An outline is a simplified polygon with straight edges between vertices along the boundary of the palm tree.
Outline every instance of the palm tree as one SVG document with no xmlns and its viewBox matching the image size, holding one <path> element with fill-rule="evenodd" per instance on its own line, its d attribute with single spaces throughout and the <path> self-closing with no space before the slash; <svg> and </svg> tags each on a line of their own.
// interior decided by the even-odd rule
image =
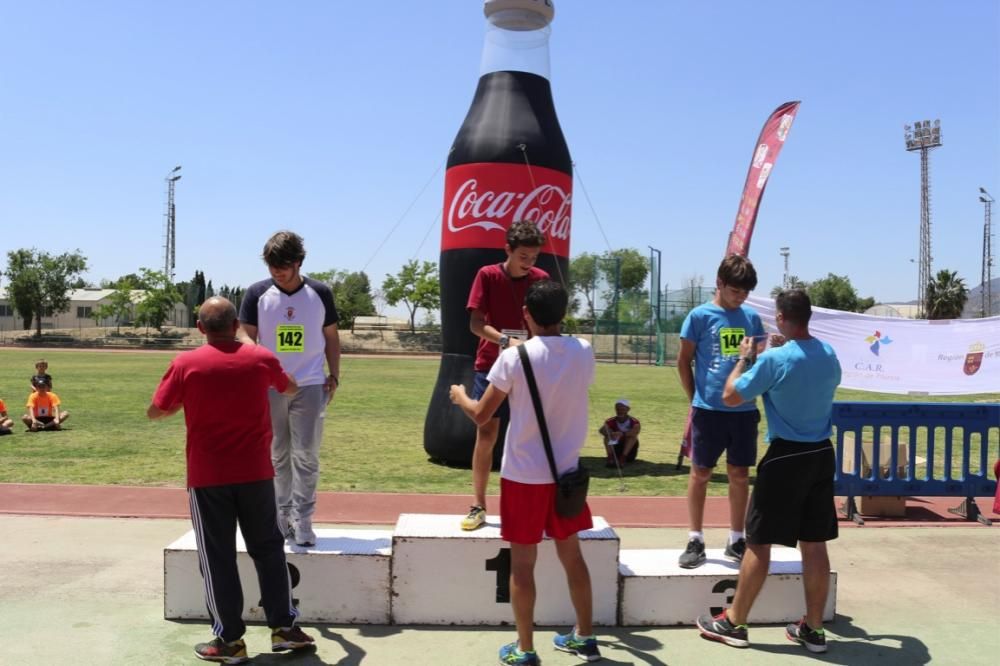
<svg viewBox="0 0 1000 666">
<path fill-rule="evenodd" d="M 957 276 L 957 272 L 944 269 L 939 271 L 933 280 L 928 283 L 926 293 L 926 315 L 928 319 L 959 319 L 968 298 L 968 291 L 963 279 Z"/>
</svg>

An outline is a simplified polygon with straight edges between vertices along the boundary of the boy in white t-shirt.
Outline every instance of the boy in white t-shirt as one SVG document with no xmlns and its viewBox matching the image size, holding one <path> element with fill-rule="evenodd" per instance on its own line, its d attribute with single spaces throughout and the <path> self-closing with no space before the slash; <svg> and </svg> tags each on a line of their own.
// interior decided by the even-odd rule
<svg viewBox="0 0 1000 666">
<path fill-rule="evenodd" d="M 577 532 L 593 527 L 589 506 L 573 519 L 556 515 L 554 501 L 556 486 L 549 466 L 523 368 L 516 347 L 501 353 L 487 376 L 489 385 L 478 402 L 468 397 L 462 384 L 451 386 L 451 398 L 477 425 L 487 422 L 505 398 L 510 402 L 510 419 L 501 466 L 501 536 L 511 544 L 511 601 L 519 640 L 500 648 L 500 664 L 534 666 L 540 663 L 533 644 L 533 616 L 535 596 L 534 568 L 539 544 L 545 533 L 552 538 L 566 574 L 578 622 L 571 632 L 553 637 L 554 647 L 593 662 L 601 658 L 596 639 L 592 634 L 592 593 L 589 571 L 581 553 Z M 563 285 L 548 279 L 531 284 L 525 297 L 524 318 L 532 335 L 524 344 L 534 371 L 559 476 L 576 469 L 587 436 L 588 388 L 594 381 L 595 362 L 592 348 L 585 340 L 560 336 L 560 324 L 567 310 L 568 295 Z"/>
</svg>

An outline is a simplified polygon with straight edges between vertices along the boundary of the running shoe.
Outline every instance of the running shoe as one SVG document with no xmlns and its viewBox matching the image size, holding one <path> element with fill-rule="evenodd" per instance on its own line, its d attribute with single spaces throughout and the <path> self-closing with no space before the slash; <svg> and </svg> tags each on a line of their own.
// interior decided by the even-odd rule
<svg viewBox="0 0 1000 666">
<path fill-rule="evenodd" d="M 786 630 L 786 636 L 789 640 L 801 643 L 811 652 L 816 653 L 823 653 L 827 651 L 827 647 L 824 628 L 820 628 L 816 630 L 811 629 L 807 624 L 804 618 L 798 622 L 787 625 Z"/>
<path fill-rule="evenodd" d="M 312 528 L 311 520 L 300 519 L 294 522 L 294 540 L 296 544 L 301 547 L 314 547 L 317 539 L 316 535 Z"/>
<path fill-rule="evenodd" d="M 577 636 L 575 630 L 567 634 L 561 635 L 557 634 L 553 639 L 553 643 L 556 649 L 574 654 L 587 662 L 597 661 L 602 658 L 598 647 L 597 638 L 591 637 L 583 639 Z"/>
<path fill-rule="evenodd" d="M 468 531 L 474 530 L 485 524 L 486 518 L 486 511 L 484 507 L 476 505 L 470 507 L 468 515 L 463 518 L 461 522 L 461 529 Z"/>
<path fill-rule="evenodd" d="M 499 652 L 499 664 L 502 666 L 537 666 L 542 662 L 534 651 L 523 651 L 519 649 L 517 643 L 513 642 L 503 646 Z"/>
<path fill-rule="evenodd" d="M 746 543 L 745 539 L 741 538 L 736 541 L 737 542 L 727 544 L 724 553 L 725 557 L 736 562 L 741 562 L 746 551 Z"/>
<path fill-rule="evenodd" d="M 684 552 L 680 555 L 678 563 L 681 568 L 692 569 L 701 565 L 706 561 L 705 546 L 703 542 L 693 538 L 690 539 Z"/>
<path fill-rule="evenodd" d="M 749 647 L 747 624 L 735 625 L 728 620 L 725 610 L 717 616 L 703 615 L 697 618 L 696 623 L 702 635 L 709 639 L 719 641 L 731 646 L 743 648 Z"/>
<path fill-rule="evenodd" d="M 314 639 L 296 626 L 292 627 L 278 628 L 273 628 L 271 636 L 272 642 L 272 652 L 278 652 L 288 650 L 294 650 L 314 645 Z"/>
<path fill-rule="evenodd" d="M 194 649 L 197 657 L 203 660 L 227 664 L 239 664 L 249 661 L 245 643 L 243 639 L 227 642 L 216 636 L 211 642 L 197 644 Z"/>
</svg>

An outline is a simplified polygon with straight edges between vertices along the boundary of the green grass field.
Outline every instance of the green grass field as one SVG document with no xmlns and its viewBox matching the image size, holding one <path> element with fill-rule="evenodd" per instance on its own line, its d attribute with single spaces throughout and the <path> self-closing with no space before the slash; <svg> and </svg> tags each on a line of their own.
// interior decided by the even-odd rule
<svg viewBox="0 0 1000 666">
<path fill-rule="evenodd" d="M 145 408 L 173 354 L 18 349 L 0 348 L 0 395 L 16 423 L 14 435 L 0 438 L 0 482 L 184 486 L 184 427 L 182 415 L 152 423 L 145 418 Z M 423 421 L 438 366 L 437 359 L 368 358 L 343 357 L 342 387 L 328 411 L 321 465 L 320 490 L 440 493 L 464 493 L 472 491 L 469 470 L 430 463 L 422 445 Z M 674 368 L 599 364 L 596 384 L 591 388 L 589 421 L 594 425 L 582 455 L 593 476 L 591 495 L 619 495 L 617 471 L 605 469 L 603 447 L 596 429 L 613 411 L 613 400 L 622 395 L 633 401 L 632 413 L 643 422 L 640 461 L 627 469 L 627 495 L 684 495 L 687 475 L 674 469 L 688 407 Z M 72 415 L 64 432 L 26 433 L 20 423 L 35 358 L 48 359 L 55 391 Z M 896 396 L 842 390 L 838 400 L 901 400 Z M 932 401 L 1000 400 L 1000 394 L 957 398 L 921 398 Z M 724 475 L 717 475 L 709 493 L 725 494 Z M 491 476 L 491 492 L 498 492 L 498 475 Z"/>
</svg>

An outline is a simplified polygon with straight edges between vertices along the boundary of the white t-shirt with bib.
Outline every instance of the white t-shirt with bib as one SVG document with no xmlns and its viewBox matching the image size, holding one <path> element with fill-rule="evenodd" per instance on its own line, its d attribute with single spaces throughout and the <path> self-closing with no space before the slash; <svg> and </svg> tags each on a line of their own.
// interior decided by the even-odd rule
<svg viewBox="0 0 1000 666">
<path fill-rule="evenodd" d="M 588 432 L 588 388 L 594 382 L 595 364 L 593 350 L 588 342 L 579 338 L 556 336 L 538 336 L 524 342 L 535 375 L 559 476 L 576 469 Z M 501 466 L 501 477 L 518 483 L 541 484 L 554 482 L 547 460 L 536 415 L 517 348 L 512 346 L 502 352 L 487 376 L 488 382 L 509 396 L 510 419 Z"/>
<path fill-rule="evenodd" d="M 253 284 L 246 290 L 240 311 L 239 321 L 258 327 L 258 343 L 276 354 L 284 371 L 290 374 L 301 387 L 323 384 L 327 380 L 324 367 L 326 344 L 323 328 L 339 321 L 329 285 L 306 277 L 299 288 L 290 293 L 284 292 L 270 279 Z"/>
</svg>

